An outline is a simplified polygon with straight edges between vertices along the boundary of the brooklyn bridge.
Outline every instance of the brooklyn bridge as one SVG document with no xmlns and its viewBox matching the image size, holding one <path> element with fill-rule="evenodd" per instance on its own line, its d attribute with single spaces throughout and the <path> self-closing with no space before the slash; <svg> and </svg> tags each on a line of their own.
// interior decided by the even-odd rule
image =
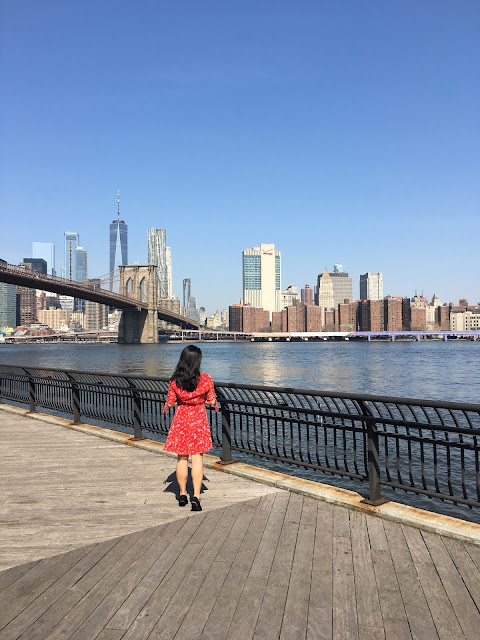
<svg viewBox="0 0 480 640">
<path fill-rule="evenodd" d="M 158 343 L 158 323 L 159 319 L 175 325 L 183 329 L 199 329 L 199 324 L 186 317 L 164 308 L 157 297 L 156 276 L 156 267 L 152 265 L 120 265 L 120 281 L 119 294 L 88 282 L 78 282 L 52 276 L 6 263 L 0 260 L 0 282 L 41 290 L 91 301 L 121 310 L 118 337 L 119 343 Z"/>
</svg>

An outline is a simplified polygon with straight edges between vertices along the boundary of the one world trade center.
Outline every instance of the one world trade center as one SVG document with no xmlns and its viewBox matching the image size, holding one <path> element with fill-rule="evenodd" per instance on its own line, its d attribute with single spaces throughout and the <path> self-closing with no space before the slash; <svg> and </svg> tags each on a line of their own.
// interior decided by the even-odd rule
<svg viewBox="0 0 480 640">
<path fill-rule="evenodd" d="M 110 225 L 110 290 L 117 292 L 119 291 L 119 265 L 128 265 L 128 245 L 127 226 L 124 221 L 120 219 L 119 200 L 119 190 L 117 196 L 117 218 Z"/>
</svg>

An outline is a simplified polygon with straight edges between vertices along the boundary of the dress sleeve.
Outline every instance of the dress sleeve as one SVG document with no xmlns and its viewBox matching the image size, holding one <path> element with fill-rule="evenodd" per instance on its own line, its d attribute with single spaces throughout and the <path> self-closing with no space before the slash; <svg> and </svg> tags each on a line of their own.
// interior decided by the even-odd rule
<svg viewBox="0 0 480 640">
<path fill-rule="evenodd" d="M 175 404 L 177 400 L 175 391 L 173 387 L 173 381 L 171 381 L 169 385 L 169 387 L 166 400 L 164 406 L 164 413 L 166 414 L 168 406 L 171 406 Z"/>
<path fill-rule="evenodd" d="M 214 402 L 215 404 L 215 411 L 218 411 L 218 404 L 215 393 L 213 380 L 210 377 L 209 383 L 209 387 L 206 396 L 206 401 L 210 403 Z"/>
</svg>

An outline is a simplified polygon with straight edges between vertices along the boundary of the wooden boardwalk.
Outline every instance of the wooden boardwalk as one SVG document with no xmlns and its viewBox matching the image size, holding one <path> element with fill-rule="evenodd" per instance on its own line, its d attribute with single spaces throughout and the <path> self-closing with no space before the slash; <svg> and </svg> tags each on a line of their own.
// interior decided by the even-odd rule
<svg viewBox="0 0 480 640">
<path fill-rule="evenodd" d="M 160 640 L 336 639 L 340 640 L 415 639 L 478 640 L 480 625 L 480 547 L 433 534 L 309 498 L 208 470 L 209 481 L 202 514 L 179 509 L 171 492 L 160 492 L 161 499 L 142 503 L 145 510 L 127 512 L 132 506 L 125 497 L 125 487 L 96 490 L 104 498 L 103 507 L 88 512 L 88 502 L 94 508 L 92 484 L 112 476 L 121 485 L 117 469 L 120 455 L 127 484 L 136 458 L 142 460 L 133 472 L 149 475 L 149 464 L 175 465 L 171 459 L 16 416 L 5 417 L 0 411 L 2 482 L 7 478 L 0 500 L 0 540 L 12 540 L 12 526 L 29 553 L 28 536 L 36 558 L 0 572 L 0 640 L 66 639 L 85 640 L 149 639 Z M 52 532 L 55 518 L 65 534 L 65 501 L 55 514 L 48 490 L 45 504 L 42 495 L 49 477 L 48 455 L 62 467 L 53 482 L 59 495 L 77 493 L 78 501 L 70 499 L 70 518 L 77 516 L 84 541 L 70 534 L 68 551 L 51 555 L 47 548 L 57 544 Z M 16 466 L 15 437 L 32 450 Z M 23 496 L 18 503 L 21 517 L 14 521 L 14 492 Z M 87 518 L 97 538 L 87 538 Z M 133 525 L 136 530 L 119 534 L 119 530 Z M 34 529 L 43 542 L 36 546 Z M 31 531 L 22 535 L 22 526 Z"/>
</svg>

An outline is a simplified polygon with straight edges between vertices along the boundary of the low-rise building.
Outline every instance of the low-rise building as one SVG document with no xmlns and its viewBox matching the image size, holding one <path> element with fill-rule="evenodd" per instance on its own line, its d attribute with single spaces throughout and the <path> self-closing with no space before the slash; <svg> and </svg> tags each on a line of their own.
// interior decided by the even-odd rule
<svg viewBox="0 0 480 640">
<path fill-rule="evenodd" d="M 38 311 L 38 321 L 45 324 L 49 327 L 53 329 L 59 329 L 65 325 L 69 325 L 70 321 L 70 312 L 66 309 L 52 309 Z"/>
<path fill-rule="evenodd" d="M 455 331 L 476 331 L 480 330 L 480 312 L 466 311 L 452 311 L 450 318 L 450 330 Z"/>
</svg>

